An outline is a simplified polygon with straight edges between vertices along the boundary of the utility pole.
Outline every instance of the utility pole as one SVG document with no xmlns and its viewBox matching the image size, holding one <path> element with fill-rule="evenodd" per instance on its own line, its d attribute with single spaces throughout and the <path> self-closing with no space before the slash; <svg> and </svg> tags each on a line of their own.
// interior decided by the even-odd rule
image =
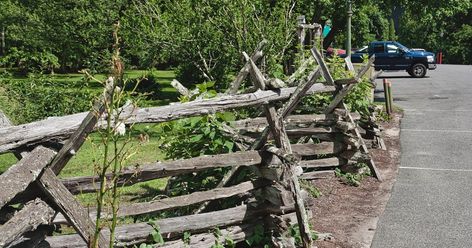
<svg viewBox="0 0 472 248">
<path fill-rule="evenodd" d="M 351 20 L 353 12 L 352 11 L 352 0 L 347 0 L 348 9 L 347 14 L 347 32 L 346 51 L 346 55 L 349 56 L 351 55 Z"/>
</svg>

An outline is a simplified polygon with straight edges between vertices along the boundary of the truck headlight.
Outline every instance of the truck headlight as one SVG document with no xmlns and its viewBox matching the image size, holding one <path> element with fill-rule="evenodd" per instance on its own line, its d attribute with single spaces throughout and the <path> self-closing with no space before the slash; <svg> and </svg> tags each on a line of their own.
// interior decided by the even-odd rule
<svg viewBox="0 0 472 248">
<path fill-rule="evenodd" d="M 427 61 L 430 63 L 434 62 L 434 56 L 427 56 Z"/>
</svg>

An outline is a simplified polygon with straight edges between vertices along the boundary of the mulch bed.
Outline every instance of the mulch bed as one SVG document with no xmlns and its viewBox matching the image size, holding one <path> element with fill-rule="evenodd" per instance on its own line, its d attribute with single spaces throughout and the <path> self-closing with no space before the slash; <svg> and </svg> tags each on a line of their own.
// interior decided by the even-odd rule
<svg viewBox="0 0 472 248">
<path fill-rule="evenodd" d="M 383 212 L 387 202 L 390 197 L 392 186 L 394 184 L 400 162 L 400 124 L 401 114 L 395 114 L 390 122 L 381 124 L 384 127 L 383 138 L 388 150 L 375 149 L 370 151 L 372 155 L 377 167 L 380 171 L 383 178 L 382 183 L 372 177 L 364 178 L 359 187 L 350 186 L 345 184 L 335 177 L 331 177 L 324 179 L 319 179 L 311 182 L 322 192 L 322 196 L 316 198 L 312 210 L 313 216 L 312 220 L 313 228 L 320 233 L 331 233 L 333 238 L 326 240 L 320 240 L 316 241 L 316 246 L 320 248 L 329 248 L 346 247 L 351 248 L 370 247 L 371 242 L 377 225 L 378 218 Z"/>
</svg>

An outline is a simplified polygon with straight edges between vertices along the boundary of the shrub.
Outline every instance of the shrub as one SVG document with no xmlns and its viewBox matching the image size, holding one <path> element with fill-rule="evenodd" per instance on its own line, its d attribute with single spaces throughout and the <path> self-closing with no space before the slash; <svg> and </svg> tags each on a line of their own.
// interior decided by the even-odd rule
<svg viewBox="0 0 472 248">
<path fill-rule="evenodd" d="M 53 54 L 49 52 L 30 52 L 19 50 L 16 48 L 11 48 L 7 55 L 0 59 L 0 66 L 12 68 L 17 68 L 19 73 L 25 75 L 30 72 L 52 72 L 60 66 L 58 58 Z"/>
<path fill-rule="evenodd" d="M 5 96 L 0 99 L 3 109 L 13 122 L 17 124 L 25 123 L 43 119 L 50 116 L 60 116 L 89 110 L 92 102 L 96 94 L 90 91 L 85 88 L 86 84 L 83 82 L 77 82 L 76 84 L 66 83 L 56 82 L 44 76 L 31 76 L 26 80 L 13 79 L 6 77 L 0 79 L 1 94 Z"/>
<path fill-rule="evenodd" d="M 360 113 L 361 114 L 369 114 L 368 107 L 373 103 L 370 101 L 371 87 L 368 77 L 364 76 L 359 84 L 357 84 L 344 99 L 344 101 L 351 111 Z M 322 113 L 331 101 L 332 99 L 332 93 L 324 93 L 320 94 L 316 94 L 304 97 L 300 105 L 298 106 L 297 113 L 309 114 L 312 113 Z M 337 56 L 335 56 L 326 60 L 329 67 L 330 72 L 334 80 L 353 77 L 355 75 L 351 72 L 346 70 L 344 61 L 345 60 Z M 308 74 L 312 70 L 307 70 Z M 316 65 L 312 65 L 313 69 Z"/>
<path fill-rule="evenodd" d="M 136 93 L 144 95 L 144 98 L 150 100 L 157 100 L 159 99 L 159 95 L 161 88 L 158 81 L 158 77 L 154 74 L 150 72 L 140 78 L 128 79 L 125 88 L 125 90 L 129 91 L 133 90 L 134 93 Z"/>
</svg>

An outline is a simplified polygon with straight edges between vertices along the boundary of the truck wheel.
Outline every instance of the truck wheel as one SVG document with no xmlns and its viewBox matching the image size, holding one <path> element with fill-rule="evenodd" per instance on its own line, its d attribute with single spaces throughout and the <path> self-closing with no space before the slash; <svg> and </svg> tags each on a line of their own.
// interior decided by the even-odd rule
<svg viewBox="0 0 472 248">
<path fill-rule="evenodd" d="M 410 72 L 409 72 L 411 76 L 417 78 L 421 78 L 425 76 L 427 71 L 427 70 L 426 66 L 420 63 L 416 63 L 418 64 L 415 64 L 411 67 Z"/>
</svg>

